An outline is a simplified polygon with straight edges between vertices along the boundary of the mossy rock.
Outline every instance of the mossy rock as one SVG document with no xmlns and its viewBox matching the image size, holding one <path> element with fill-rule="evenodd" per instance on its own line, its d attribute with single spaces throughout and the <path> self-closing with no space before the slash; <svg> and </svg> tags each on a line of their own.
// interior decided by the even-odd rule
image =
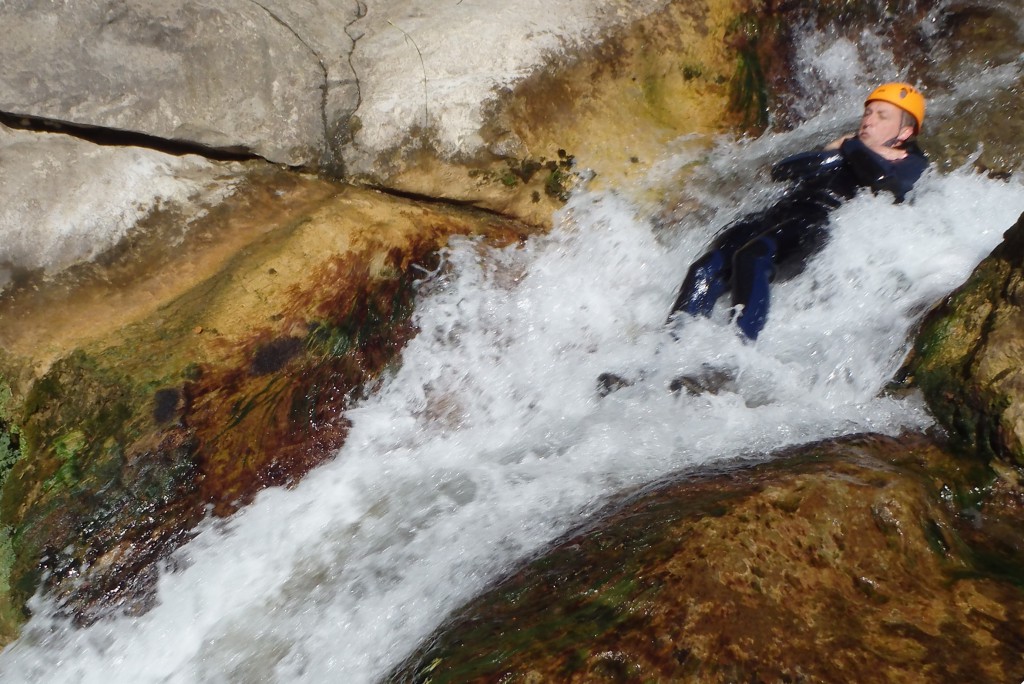
<svg viewBox="0 0 1024 684">
<path fill-rule="evenodd" d="M 913 358 L 909 368 L 937 418 L 952 434 L 960 448 L 985 460 L 998 457 L 1024 464 L 1024 308 L 1024 221 L 1023 217 L 1004 234 L 1004 241 L 975 269 L 970 278 L 927 317 L 916 339 Z"/>
<path fill-rule="evenodd" d="M 0 318 L 24 323 L 3 329 L 4 377 L 16 379 L 0 393 L 0 475 L 5 475 L 0 503 L 0 578 L 11 586 L 0 598 L 0 637 L 11 638 L 25 601 L 42 586 L 74 619 L 85 622 L 110 611 L 141 612 L 149 606 L 157 561 L 192 536 L 196 524 L 208 515 L 229 515 L 267 486 L 288 486 L 336 452 L 349 428 L 342 415 L 392 363 L 415 330 L 411 322 L 417 280 L 438 266 L 439 252 L 451 235 L 478 235 L 503 244 L 526 236 L 526 226 L 471 209 L 425 204 L 311 178 L 272 174 L 252 178 L 250 187 L 191 231 L 184 244 L 171 253 L 154 241 L 158 256 L 131 251 L 13 294 L 0 303 Z"/>
</svg>

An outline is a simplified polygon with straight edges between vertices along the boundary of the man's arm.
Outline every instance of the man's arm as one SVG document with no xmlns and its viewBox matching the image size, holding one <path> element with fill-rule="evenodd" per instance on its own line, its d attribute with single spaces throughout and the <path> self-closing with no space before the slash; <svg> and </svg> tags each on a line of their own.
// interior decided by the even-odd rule
<svg viewBox="0 0 1024 684">
<path fill-rule="evenodd" d="M 862 184 L 869 186 L 875 190 L 887 190 L 893 193 L 897 202 L 901 202 L 927 167 L 929 161 L 921 154 L 910 154 L 905 149 L 882 147 L 884 148 L 870 147 L 856 137 L 842 139 L 839 148 L 849 166 Z"/>
</svg>

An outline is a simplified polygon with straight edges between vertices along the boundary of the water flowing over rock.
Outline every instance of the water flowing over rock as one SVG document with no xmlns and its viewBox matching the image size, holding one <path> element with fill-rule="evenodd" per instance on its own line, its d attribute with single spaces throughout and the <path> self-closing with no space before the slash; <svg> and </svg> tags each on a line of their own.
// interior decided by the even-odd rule
<svg viewBox="0 0 1024 684">
<path fill-rule="evenodd" d="M 1014 5 L 905 3 L 897 16 L 885 2 L 829 3 L 794 9 L 789 3 L 535 0 L 500 7 L 484 0 L 389 2 L 99 1 L 63 3 L 0 2 L 0 165 L 0 644 L 16 637 L 29 597 L 38 591 L 77 626 L 153 608 L 154 586 L 174 550 L 271 487 L 290 487 L 337 452 L 351 427 L 344 413 L 385 383 L 414 328 L 411 316 L 419 287 L 446 273 L 438 252 L 454 234 L 510 245 L 544 227 L 578 181 L 642 192 L 630 184 L 681 137 L 706 152 L 716 135 L 796 125 L 837 88 L 832 72 L 796 73 L 797 32 L 807 25 L 825 26 L 819 49 L 830 40 L 870 54 L 883 42 L 900 57 L 885 68 L 924 84 L 934 94 L 924 143 L 942 173 L 970 164 L 995 178 L 1010 178 L 1021 166 L 1021 42 Z M 898 677 L 1018 680 L 1021 645 L 1021 473 L 995 457 L 1023 460 L 1020 390 L 1021 223 L 924 329 L 913 374 L 941 422 L 982 460 L 960 462 L 918 434 L 896 442 L 875 436 L 811 447 L 772 465 L 692 480 L 622 505 L 625 511 L 576 536 L 484 598 L 398 679 L 464 681 L 516 672 L 522 681 L 703 677 L 707 681 L 763 678 L 871 680 L 880 671 Z M 459 417 L 439 395 L 428 413 L 456 429 Z M 983 67 L 996 92 L 956 80 Z M 681 207 L 661 207 L 657 218 L 667 224 Z M 883 26 L 884 42 L 864 31 Z"/>
<path fill-rule="evenodd" d="M 1024 489 L 1011 480 L 982 507 L 970 492 L 973 484 L 952 457 L 920 434 L 898 439 L 865 436 L 801 448 L 764 465 L 687 479 L 652 493 L 640 494 L 604 521 L 563 541 L 557 547 L 469 605 L 404 668 L 387 679 L 398 682 L 507 682 L 674 681 L 697 682 L 776 681 L 870 681 L 1015 682 L 1024 672 L 1019 653 L 1024 640 L 1024 595 L 1019 586 L 1024 549 L 1006 552 L 999 528 L 1022 523 Z"/>
<path fill-rule="evenodd" d="M 452 233 L 508 240 L 524 234 L 525 227 L 470 210 L 424 205 L 307 177 L 289 177 L 257 166 L 238 186 L 233 197 L 172 242 L 159 228 L 115 257 L 69 269 L 53 280 L 30 279 L 0 300 L 0 337 L 2 466 L 5 563 L 11 589 L 0 601 L 1 625 L 9 634 L 20 606 L 42 582 L 81 621 L 119 608 L 130 612 L 145 609 L 159 559 L 182 543 L 206 515 L 227 516 L 265 487 L 291 484 L 335 451 L 348 431 L 343 410 L 368 391 L 413 331 L 409 318 L 417 284 L 438 269 L 437 251 Z M 181 229 L 171 214 L 163 230 Z"/>
<path fill-rule="evenodd" d="M 736 120 L 728 112 L 732 49 L 723 39 L 739 5 L 724 3 L 688 10 L 668 2 L 543 4 L 501 11 L 456 2 L 445 10 L 408 3 L 210 3 L 199 0 L 161 5 L 150 2 L 89 2 L 74 6 L 12 2 L 0 5 L 0 18 L 12 35 L 0 45 L 0 155 L 5 173 L 0 266 L 3 328 L 0 474 L 5 484 L 0 509 L 5 526 L 0 572 L 12 586 L 1 601 L 6 636 L 21 622 L 21 605 L 41 581 L 80 620 L 114 609 L 144 610 L 158 559 L 185 540 L 206 513 L 229 514 L 263 487 L 293 482 L 337 447 L 347 430 L 340 413 L 381 372 L 409 334 L 408 317 L 416 272 L 451 233 L 523 233 L 526 227 L 465 210 L 409 203 L 301 177 L 292 180 L 247 155 L 336 174 L 349 166 L 363 182 L 489 208 L 544 225 L 577 174 L 573 144 L 597 167 L 605 162 L 604 136 L 626 133 L 620 107 L 627 101 L 636 120 L 657 120 L 657 127 L 628 125 L 641 142 L 618 154 L 652 157 L 657 145 L 686 131 L 720 131 Z M 683 52 L 691 67 L 680 77 L 673 54 Z M 466 36 L 453 44 L 453 25 L 462 20 Z M 576 119 L 580 100 L 591 103 L 586 116 Z M 428 87 L 421 111 L 420 80 Z"/>
</svg>

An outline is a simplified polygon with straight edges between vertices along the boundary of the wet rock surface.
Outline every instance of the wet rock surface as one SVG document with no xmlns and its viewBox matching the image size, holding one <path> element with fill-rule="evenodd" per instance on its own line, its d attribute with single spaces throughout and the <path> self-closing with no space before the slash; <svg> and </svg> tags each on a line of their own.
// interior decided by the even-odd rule
<svg viewBox="0 0 1024 684">
<path fill-rule="evenodd" d="M 238 191 L 230 210 L 212 214 L 176 246 L 153 240 L 165 249 L 136 244 L 146 258 L 130 249 L 102 264 L 92 263 L 64 272 L 60 278 L 27 282 L 0 301 L 2 347 L 4 448 L 0 521 L 6 527 L 2 573 L 12 589 L 3 599 L 9 627 L 18 622 L 18 609 L 42 584 L 77 620 L 86 621 L 115 609 L 134 613 L 145 609 L 159 559 L 189 538 L 200 519 L 231 514 L 266 486 L 288 486 L 336 451 L 348 429 L 341 412 L 373 386 L 414 330 L 410 319 L 418 281 L 438 265 L 438 251 L 452 234 L 479 235 L 503 242 L 526 235 L 523 225 L 463 209 L 424 205 L 311 178 L 256 171 Z"/>
<path fill-rule="evenodd" d="M 896 438 L 862 436 L 799 448 L 771 462 L 714 475 L 695 475 L 619 505 L 613 514 L 570 538 L 469 605 L 390 681 L 440 682 L 845 681 L 1013 682 L 1024 676 L 1024 596 L 1020 571 L 1024 548 L 1018 540 L 1008 545 L 1003 531 L 1022 522 L 1020 470 L 995 477 L 988 469 L 966 467 L 922 434 Z"/>
<path fill-rule="evenodd" d="M 0 402 L 0 641 L 13 637 L 39 582 L 82 622 L 113 610 L 144 611 L 159 561 L 209 515 L 228 515 L 266 486 L 289 485 L 332 453 L 347 433 L 342 411 L 381 377 L 409 335 L 416 280 L 436 265 L 435 252 L 455 232 L 512 241 L 529 229 L 473 205 L 542 226 L 586 168 L 615 181 L 640 169 L 681 133 L 763 128 L 769 113 L 785 124 L 801 117 L 785 117 L 792 38 L 782 3 L 753 12 L 747 3 L 595 3 L 583 24 L 566 15 L 558 51 L 528 40 L 509 51 L 508 82 L 484 84 L 421 4 L 327 4 L 84 3 L 83 40 L 70 45 L 63 9 L 7 2 L 0 17 L 30 16 L 1 46 L 0 109 L 18 116 L 135 131 L 343 174 L 429 202 L 402 199 L 281 170 L 255 160 L 210 163 L 115 148 L 122 168 L 94 195 L 107 198 L 128 178 L 156 184 L 163 176 L 187 186 L 174 206 L 146 188 L 121 194 L 124 210 L 98 204 L 89 211 L 120 229 L 94 241 L 96 221 L 63 241 L 69 257 L 26 261 L 36 234 L 6 240 L 0 258 Z M 921 439 L 843 443 L 768 466 L 682 484 L 666 499 L 631 504 L 622 527 L 584 534 L 526 573 L 550 578 L 544 590 L 503 588 L 505 599 L 469 621 L 473 636 L 451 636 L 427 656 L 403 676 L 461 681 L 506 669 L 525 680 L 666 678 L 872 680 L 880 669 L 893 678 L 1022 679 L 1010 654 L 1019 652 L 1020 471 L 995 460 L 997 476 L 972 472 L 994 456 L 1019 459 L 1019 237 L 1012 237 L 921 336 L 916 377 L 943 423 L 982 460 L 960 466 Z M 1013 65 L 1021 50 L 1011 10 L 961 3 L 938 15 L 932 34 L 893 29 L 912 73 L 940 93 L 980 64 Z M 985 146 L 972 164 L 997 177 L 1015 172 L 1020 163 L 1017 85 L 979 93 L 959 111 L 931 111 L 924 144 L 942 169 L 956 168 Z M 0 158 L 26 186 L 43 185 L 32 211 L 5 218 L 3 228 L 66 224 L 48 213 L 48 195 L 69 197 L 81 182 L 72 164 L 100 151 L 83 142 L 66 143 L 0 126 Z M 878 3 L 825 4 L 801 17 L 836 23 L 842 36 L 896 17 Z M 557 599 L 567 601 L 531 631 L 517 625 Z M 465 100 L 443 88 L 474 82 Z M 517 6 L 494 15 L 510 22 L 524 11 Z M 371 74 L 376 54 L 396 56 Z M 478 31 L 466 45 L 481 47 L 489 33 Z M 158 94 L 143 96 L 141 81 L 153 82 Z M 906 9 L 919 17 L 927 2 Z"/>
<path fill-rule="evenodd" d="M 60 28 L 70 18 L 62 8 L 8 2 L 0 11 L 17 36 L 2 47 L 9 68 L 0 84 L 0 155 L 18 182 L 5 183 L 0 312 L 0 483 L 1 639 L 11 639 L 24 617 L 24 601 L 41 587 L 81 622 L 112 611 L 145 611 L 158 560 L 189 538 L 200 519 L 230 514 L 266 486 L 289 485 L 336 450 L 348 430 L 341 412 L 384 372 L 413 330 L 409 323 L 417 279 L 436 266 L 436 252 L 453 233 L 515 239 L 531 229 L 494 211 L 544 226 L 575 180 L 576 158 L 558 142 L 572 122 L 573 96 L 592 103 L 586 130 L 572 140 L 589 140 L 636 89 L 635 70 L 656 67 L 643 81 L 651 86 L 672 61 L 660 40 L 705 62 L 703 76 L 672 80 L 673 89 L 646 95 L 636 114 L 660 112 L 657 141 L 701 125 L 714 132 L 727 126 L 730 48 L 720 44 L 733 4 L 685 12 L 664 2 L 596 4 L 584 12 L 546 14 L 553 33 L 519 31 L 523 9 L 508 14 L 506 24 L 473 24 L 473 43 L 495 50 L 491 30 L 512 31 L 523 43 L 493 77 L 509 79 L 499 95 L 514 104 L 496 115 L 492 80 L 462 82 L 472 63 L 436 51 L 450 40 L 450 25 L 413 7 L 301 5 L 174 3 L 170 6 L 92 2 L 77 7 L 75 40 Z M 408 200 L 287 171 L 253 158 L 217 159 L 214 147 L 337 174 L 344 154 L 366 161 L 362 182 L 397 188 Z M 420 121 L 420 100 L 400 85 L 411 69 L 373 60 L 374 49 L 432 70 L 435 120 Z M 625 43 L 589 49 L 611 30 Z M 149 143 L 136 137 L 94 135 L 95 131 L 145 133 Z M 706 107 L 667 106 L 679 94 Z M 535 71 L 543 73 L 513 96 L 515 84 Z M 654 30 L 666 18 L 683 34 Z M 554 87 L 568 95 L 541 107 Z M 53 249 L 32 251 L 43 235 Z M 426 133 L 423 122 L 450 137 Z"/>
<path fill-rule="evenodd" d="M 946 299 L 925 321 L 915 346 L 915 356 L 910 366 L 915 382 L 922 388 L 934 413 L 949 430 L 961 448 L 984 459 L 997 457 L 1024 464 L 1024 309 L 1024 221 L 1023 217 L 1006 232 L 1003 242 L 977 268 L 967 282 Z"/>
</svg>

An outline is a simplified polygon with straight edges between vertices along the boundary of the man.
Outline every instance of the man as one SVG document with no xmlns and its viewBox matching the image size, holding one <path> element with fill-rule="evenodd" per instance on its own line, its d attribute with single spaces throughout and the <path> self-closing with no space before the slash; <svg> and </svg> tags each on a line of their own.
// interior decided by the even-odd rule
<svg viewBox="0 0 1024 684">
<path fill-rule="evenodd" d="M 824 243 L 829 214 L 863 187 L 891 192 L 899 203 L 928 166 L 928 161 L 914 141 L 923 123 L 926 102 L 920 92 L 907 83 L 886 83 L 869 94 L 857 133 L 843 136 L 825 146 L 824 151 L 806 153 L 788 158 L 772 167 L 772 180 L 794 182 L 794 188 L 774 205 L 730 224 L 713 242 L 711 248 L 690 267 L 668 319 L 671 323 L 678 313 L 710 315 L 717 299 L 731 287 L 733 304 L 737 309 L 736 323 L 746 337 L 754 341 L 767 321 L 770 284 L 777 274 L 792 275 L 802 269 L 807 257 Z"/>
</svg>

